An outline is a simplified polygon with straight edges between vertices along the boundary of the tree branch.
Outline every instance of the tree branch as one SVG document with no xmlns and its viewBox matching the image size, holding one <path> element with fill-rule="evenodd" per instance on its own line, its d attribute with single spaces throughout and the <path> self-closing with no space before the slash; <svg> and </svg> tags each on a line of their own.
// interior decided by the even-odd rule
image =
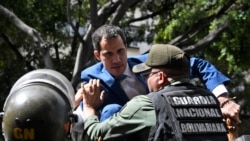
<svg viewBox="0 0 250 141">
<path fill-rule="evenodd" d="M 90 6 L 90 15 L 91 21 L 90 19 L 91 23 L 91 24 L 95 30 L 98 26 L 97 23 L 98 23 L 97 20 L 97 1 L 95 0 L 89 0 Z"/>
<path fill-rule="evenodd" d="M 131 19 L 126 22 L 127 25 L 134 22 L 141 21 L 151 18 L 153 18 L 161 14 L 162 13 L 166 13 L 168 11 L 172 10 L 173 5 L 177 2 L 166 2 L 161 5 L 162 7 L 159 9 L 155 11 L 151 11 L 152 13 L 145 15 L 142 16 L 137 18 Z"/>
<path fill-rule="evenodd" d="M 4 33 L 1 33 L 1 36 L 2 38 L 7 44 L 16 55 L 17 59 L 25 62 L 25 67 L 26 65 L 27 69 L 31 71 L 32 70 L 34 70 L 34 68 L 35 67 L 31 66 L 30 62 L 26 61 L 24 57 L 22 55 L 18 50 L 17 48 L 9 39 Z"/>
<path fill-rule="evenodd" d="M 104 24 L 110 16 L 111 15 L 112 15 L 119 5 L 120 4 L 120 0 L 112 0 L 103 5 L 101 9 L 99 9 L 97 14 L 98 16 L 98 24 L 97 28 L 98 27 Z"/>
<path fill-rule="evenodd" d="M 7 44 L 16 55 L 16 56 L 18 60 L 23 60 L 24 59 L 20 52 L 19 52 L 17 48 L 9 39 L 4 33 L 1 33 L 1 36 L 2 38 Z"/>
<path fill-rule="evenodd" d="M 33 40 L 40 48 L 44 58 L 44 63 L 46 68 L 53 68 L 53 64 L 51 58 L 49 54 L 49 50 L 47 49 L 45 44 L 43 40 L 39 34 L 35 29 L 31 27 L 26 24 L 21 20 L 12 12 L 7 9 L 1 5 L 0 6 L 0 13 L 1 13 L 7 18 L 17 27 L 31 37 L 32 37 Z"/>
<path fill-rule="evenodd" d="M 118 25 L 120 20 L 122 19 L 127 11 L 130 7 L 135 5 L 142 0 L 132 0 L 130 1 L 126 0 L 122 0 L 122 2 L 121 2 L 116 10 L 116 12 L 114 12 L 113 18 L 112 18 L 110 23 L 116 25 Z"/>
<path fill-rule="evenodd" d="M 193 54 L 202 50 L 205 48 L 215 40 L 229 25 L 229 21 L 228 21 L 226 22 L 221 26 L 217 29 L 212 32 L 206 36 L 198 42 L 196 44 L 189 46 L 185 48 L 182 49 L 188 54 Z"/>
<path fill-rule="evenodd" d="M 191 34 L 192 34 L 196 32 L 199 32 L 205 27 L 209 24 L 210 24 L 211 21 L 217 18 L 220 18 L 235 2 L 235 0 L 230 0 L 232 1 L 229 1 L 215 13 L 210 16 L 199 20 L 195 23 L 189 28 L 188 29 L 187 31 L 180 35 L 175 38 L 168 43 L 170 44 L 174 44 L 178 46 L 179 45 L 183 44 L 182 39 L 183 41 L 185 37 L 186 38 L 192 39 L 188 37 L 190 33 Z"/>
</svg>

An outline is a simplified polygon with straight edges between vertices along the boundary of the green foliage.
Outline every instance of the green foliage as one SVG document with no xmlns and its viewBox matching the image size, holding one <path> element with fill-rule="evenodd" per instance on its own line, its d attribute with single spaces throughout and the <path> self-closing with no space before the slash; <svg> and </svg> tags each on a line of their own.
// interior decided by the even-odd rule
<svg viewBox="0 0 250 141">
<path fill-rule="evenodd" d="M 0 89 L 1 89 L 0 96 L 0 108 L 2 109 L 3 104 L 5 99 L 9 92 L 9 91 L 16 80 L 18 78 L 25 72 L 24 62 L 21 60 L 17 59 L 10 49 L 9 50 L 6 46 L 2 45 L 3 46 L 0 46 L 1 51 L 0 60 L 0 84 L 1 82 Z"/>
<path fill-rule="evenodd" d="M 212 3 L 208 1 L 198 0 L 195 2 L 187 0 L 186 0 L 179 3 L 176 3 L 174 7 L 170 12 L 166 18 L 165 15 L 164 15 L 160 17 L 160 21 L 158 25 L 157 24 L 158 33 L 154 40 L 156 42 L 165 42 L 165 43 L 171 40 L 175 37 L 187 30 L 190 26 L 200 19 L 201 19 L 211 15 L 214 10 L 213 8 L 216 3 Z M 208 11 L 209 7 L 210 8 L 212 9 Z"/>
<path fill-rule="evenodd" d="M 226 69 L 228 74 L 232 74 L 236 71 L 245 70 L 250 66 L 249 62 L 245 58 L 250 54 L 248 47 L 249 43 L 250 33 L 247 32 L 250 26 L 250 14 L 249 5 L 246 1 L 242 1 L 238 0 L 235 5 L 234 5 L 222 15 L 212 20 L 207 20 L 207 23 L 202 24 L 209 24 L 208 28 L 205 28 L 200 31 L 188 35 L 192 40 L 192 42 L 196 42 L 203 38 L 205 34 L 209 33 L 217 29 L 221 25 L 225 23 L 226 21 L 230 21 L 230 25 L 222 35 L 217 38 L 216 41 L 211 44 L 209 48 L 202 52 L 203 56 L 207 57 L 211 56 L 212 62 L 220 61 L 227 64 Z M 201 20 L 214 15 L 217 15 L 219 10 L 229 1 L 223 0 L 218 0 L 208 1 L 198 0 L 194 3 L 193 1 L 185 0 L 175 4 L 174 8 L 168 16 L 164 15 L 160 16 L 159 24 L 157 26 L 157 34 L 154 39 L 154 42 L 161 42 L 166 43 L 170 41 L 179 35 L 190 29 L 193 24 Z"/>
<path fill-rule="evenodd" d="M 227 62 L 228 68 L 228 72 L 229 74 L 233 74 L 233 72 L 237 72 L 241 71 L 246 70 L 249 68 L 250 62 L 245 59 L 249 56 L 250 51 L 248 48 L 250 41 L 249 42 L 250 33 L 246 31 L 250 26 L 249 21 L 250 23 L 250 15 L 249 10 L 245 11 L 243 7 L 247 5 L 241 4 L 240 9 L 235 8 L 235 10 L 234 11 L 230 11 L 226 17 L 226 18 L 230 20 L 230 26 L 220 37 L 217 41 L 212 44 L 211 49 L 210 55 L 212 55 L 214 52 L 219 50 L 220 54 L 218 54 L 218 60 L 226 60 Z M 221 21 L 217 20 L 212 24 L 211 29 L 215 29 L 216 25 L 221 24 L 219 23 L 224 21 L 223 20 Z"/>
<path fill-rule="evenodd" d="M 69 31 L 66 27 L 67 23 L 66 8 L 66 1 L 62 0 L 53 1 L 47 0 L 43 1 L 37 0 L 9 0 L 2 3 L 0 2 L 2 5 L 11 11 L 20 19 L 26 24 L 31 27 L 38 31 L 45 42 L 50 51 L 51 56 L 54 63 L 54 69 L 64 73 L 69 79 L 71 78 L 73 65 L 74 65 L 74 58 L 71 54 L 71 48 L 69 48 L 70 40 L 68 36 L 70 35 Z M 7 37 L 11 44 L 7 44 L 6 40 L 1 40 L 0 49 L 1 49 L 0 62 L 0 80 L 2 85 L 0 87 L 1 91 L 0 94 L 2 98 L 0 98 L 2 102 L 8 93 L 11 87 L 16 80 L 25 73 L 34 69 L 44 68 L 43 54 L 41 52 L 40 48 L 35 44 L 33 39 L 24 32 L 19 29 L 12 23 L 8 19 L 4 17 L 0 14 L 0 27 L 4 27 L 0 29 L 0 33 Z M 17 49 L 21 54 L 21 58 L 14 54 L 13 48 Z"/>
</svg>

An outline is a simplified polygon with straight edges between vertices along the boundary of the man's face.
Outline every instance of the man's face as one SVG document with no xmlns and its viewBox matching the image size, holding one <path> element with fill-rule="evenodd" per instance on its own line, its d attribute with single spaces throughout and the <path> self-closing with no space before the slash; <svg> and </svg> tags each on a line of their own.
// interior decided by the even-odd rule
<svg viewBox="0 0 250 141">
<path fill-rule="evenodd" d="M 160 90 L 164 85 L 166 81 L 165 77 L 165 73 L 158 69 L 152 69 L 150 70 L 143 75 L 145 75 L 144 77 L 147 81 L 148 87 L 150 92 L 154 92 Z"/>
<path fill-rule="evenodd" d="M 111 74 L 115 77 L 117 78 L 118 77 L 125 71 L 127 63 L 127 48 L 123 42 L 122 38 L 119 35 L 118 37 L 110 39 L 108 39 L 102 38 L 101 42 L 100 43 L 100 48 L 101 46 L 100 52 L 95 51 L 94 53 L 97 59 L 98 59 L 102 62 L 104 66 L 108 71 Z"/>
</svg>

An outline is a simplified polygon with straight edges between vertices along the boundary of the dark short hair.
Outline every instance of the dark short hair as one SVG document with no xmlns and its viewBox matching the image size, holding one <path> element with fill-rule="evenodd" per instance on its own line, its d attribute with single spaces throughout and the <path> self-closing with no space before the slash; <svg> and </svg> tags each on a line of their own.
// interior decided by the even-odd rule
<svg viewBox="0 0 250 141">
<path fill-rule="evenodd" d="M 127 45 L 126 41 L 126 37 L 123 30 L 119 27 L 115 25 L 104 25 L 100 27 L 93 33 L 92 38 L 92 39 L 94 50 L 98 50 L 96 51 L 100 52 L 100 43 L 103 37 L 107 39 L 115 38 L 119 36 L 122 38 L 124 45 Z"/>
</svg>

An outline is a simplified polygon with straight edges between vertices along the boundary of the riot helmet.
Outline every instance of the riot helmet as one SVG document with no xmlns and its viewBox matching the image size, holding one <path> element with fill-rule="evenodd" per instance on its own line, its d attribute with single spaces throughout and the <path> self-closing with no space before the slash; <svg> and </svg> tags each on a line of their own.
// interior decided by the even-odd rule
<svg viewBox="0 0 250 141">
<path fill-rule="evenodd" d="M 73 114 L 74 100 L 74 90 L 70 82 L 63 75 L 56 71 L 47 69 L 40 69 L 29 72 L 18 79 L 11 89 L 9 94 L 4 104 L 2 122 L 3 134 L 6 141 L 64 141 L 69 139 L 70 131 L 71 118 Z"/>
</svg>

